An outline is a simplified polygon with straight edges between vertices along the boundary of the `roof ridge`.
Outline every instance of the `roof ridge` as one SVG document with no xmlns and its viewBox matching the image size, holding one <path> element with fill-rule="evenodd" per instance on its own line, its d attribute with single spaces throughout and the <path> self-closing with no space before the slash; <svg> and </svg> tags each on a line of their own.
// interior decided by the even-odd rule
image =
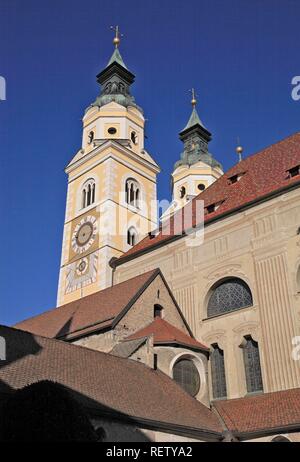
<svg viewBox="0 0 300 462">
<path fill-rule="evenodd" d="M 240 162 L 236 163 L 201 193 L 196 196 L 182 208 L 178 210 L 169 218 L 159 226 L 159 233 L 151 239 L 147 236 L 117 259 L 115 266 L 119 266 L 129 260 L 136 258 L 143 253 L 150 252 L 160 246 L 166 245 L 169 241 L 185 237 L 187 233 L 176 234 L 173 229 L 174 222 L 177 216 L 181 217 L 188 206 L 195 207 L 198 200 L 203 199 L 205 204 L 223 201 L 222 205 L 210 215 L 205 215 L 204 220 L 205 225 L 217 220 L 221 220 L 230 214 L 235 213 L 248 206 L 255 206 L 256 202 L 264 201 L 291 188 L 297 187 L 297 181 L 285 178 L 283 170 L 288 169 L 290 162 L 300 162 L 300 132 L 298 131 L 249 155 Z M 240 184 L 241 194 L 232 194 L 231 185 L 227 184 L 227 179 L 238 172 L 245 171 Z M 193 222 L 191 227 L 183 230 L 187 231 L 197 228 L 196 215 L 193 209 Z M 167 229 L 169 231 L 163 234 L 163 229 Z"/>
<path fill-rule="evenodd" d="M 111 286 L 105 288 L 93 293 L 87 295 L 83 297 L 59 306 L 54 307 L 35 315 L 28 318 L 22 320 L 16 323 L 10 327 L 14 327 L 28 321 L 55 311 L 56 310 L 66 309 L 68 307 L 73 304 L 77 304 L 74 308 L 73 315 L 78 311 L 79 305 L 82 300 L 86 300 L 87 298 L 95 296 L 100 293 L 103 293 L 109 290 L 113 290 L 115 287 L 119 287 L 120 285 L 128 283 L 133 280 L 146 275 L 149 274 L 149 280 L 153 276 L 155 272 L 159 273 L 160 272 L 159 268 L 155 268 L 155 269 L 145 272 L 126 280 Z M 103 322 L 107 320 L 112 318 L 105 319 Z"/>
<path fill-rule="evenodd" d="M 130 359 L 133 363 L 138 364 L 145 367 L 147 369 L 154 370 L 148 366 L 144 363 L 128 358 L 123 358 L 113 355 L 108 352 L 105 352 L 98 350 L 93 349 L 89 347 L 74 343 L 61 340 L 55 337 L 48 337 L 38 334 L 34 334 L 28 331 L 23 330 L 18 328 L 4 325 L 0 323 L 0 328 L 12 329 L 26 335 L 32 336 L 36 338 L 40 338 L 47 341 L 52 342 L 57 342 L 65 348 L 72 348 L 74 347 L 83 351 L 87 351 L 91 352 L 96 355 L 100 355 L 105 356 L 109 355 L 110 357 L 117 358 L 117 360 L 125 360 Z"/>
<path fill-rule="evenodd" d="M 250 400 L 260 398 L 267 397 L 271 395 L 282 393 L 285 393 L 293 391 L 300 390 L 300 387 L 292 387 L 294 388 L 289 388 L 284 390 L 280 390 L 267 392 L 257 393 L 250 395 L 243 396 L 238 398 L 224 399 L 217 400 L 216 402 L 221 404 L 223 403 L 234 402 L 244 400 Z"/>
<path fill-rule="evenodd" d="M 234 167 L 238 165 L 242 165 L 243 163 L 249 159 L 251 159 L 256 156 L 261 155 L 274 146 L 277 146 L 284 142 L 285 142 L 291 138 L 295 137 L 296 135 L 300 135 L 300 131 L 298 132 L 296 132 L 288 136 L 270 144 L 266 146 L 266 147 L 254 152 L 255 153 L 250 154 L 239 162 L 235 163 L 229 170 L 224 173 L 224 175 L 227 175 Z"/>
</svg>

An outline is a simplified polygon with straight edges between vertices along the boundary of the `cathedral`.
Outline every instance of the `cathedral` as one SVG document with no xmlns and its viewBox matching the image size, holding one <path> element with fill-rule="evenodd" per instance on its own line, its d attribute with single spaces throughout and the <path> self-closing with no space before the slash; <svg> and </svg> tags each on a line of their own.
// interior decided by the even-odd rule
<svg viewBox="0 0 300 462">
<path fill-rule="evenodd" d="M 94 427 L 103 429 L 104 441 L 300 441 L 300 133 L 296 133 L 242 160 L 242 147 L 238 145 L 239 162 L 226 172 L 210 150 L 211 134 L 199 117 L 195 92 L 192 90 L 191 115 L 179 135 L 183 149 L 172 171 L 172 199 L 159 218 L 156 183 L 161 168 L 144 146 L 145 117 L 131 92 L 135 76 L 127 67 L 120 53 L 120 35 L 116 27 L 113 53 L 106 66 L 97 76 L 99 95 L 85 110 L 82 121 L 82 144 L 65 169 L 68 181 L 59 281 L 56 307 L 10 327 L 0 326 L 0 334 L 7 342 L 7 357 L 0 367 L 0 398 L 35 382 L 49 380 L 64 386 L 83 404 Z"/>
</svg>

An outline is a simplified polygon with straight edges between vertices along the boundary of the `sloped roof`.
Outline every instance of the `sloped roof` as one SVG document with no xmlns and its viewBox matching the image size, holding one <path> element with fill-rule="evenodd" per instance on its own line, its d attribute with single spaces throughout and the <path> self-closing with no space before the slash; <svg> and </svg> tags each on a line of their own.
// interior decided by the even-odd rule
<svg viewBox="0 0 300 462">
<path fill-rule="evenodd" d="M 0 393 L 8 393 L 32 383 L 44 380 L 50 380 L 65 386 L 76 394 L 80 395 L 86 404 L 94 410 L 98 409 L 103 413 L 126 416 L 135 421 L 143 421 L 156 426 L 159 422 L 165 428 L 171 428 L 175 426 L 185 432 L 190 431 L 196 433 L 204 431 L 210 433 L 213 438 L 220 437 L 221 429 L 218 418 L 212 411 L 190 396 L 178 385 L 171 379 L 160 371 L 153 370 L 138 362 L 121 358 L 90 349 L 54 339 L 45 338 L 12 328 L 0 326 L 0 335 L 5 338 L 7 347 L 7 361 L 1 361 L 0 374 Z"/>
<path fill-rule="evenodd" d="M 228 429 L 234 433 L 247 433 L 262 432 L 267 430 L 282 429 L 286 427 L 294 426 L 300 429 L 300 388 L 268 393 L 236 399 L 215 401 L 214 405 Z"/>
<path fill-rule="evenodd" d="M 61 306 L 45 312 L 16 324 L 15 327 L 36 334 L 52 338 L 56 337 L 68 339 L 97 330 L 106 328 L 111 326 L 116 318 L 129 308 L 134 303 L 136 299 L 160 272 L 156 269 L 140 275 L 121 283 Z"/>
<path fill-rule="evenodd" d="M 122 57 L 118 48 L 115 48 L 111 57 L 107 65 L 107 67 L 114 62 L 116 62 L 126 69 L 128 69 L 127 68 Z"/>
<path fill-rule="evenodd" d="M 115 345 L 111 351 L 109 353 L 116 356 L 124 358 L 128 358 L 136 351 L 147 341 L 147 337 L 141 337 L 143 338 L 134 339 L 130 341 L 125 342 L 121 342 Z"/>
<path fill-rule="evenodd" d="M 205 128 L 201 120 L 195 107 L 193 107 L 192 112 L 187 124 L 186 125 L 182 131 L 184 131 L 198 124 L 203 127 Z"/>
<path fill-rule="evenodd" d="M 153 335 L 153 341 L 154 345 L 163 344 L 174 344 L 191 347 L 195 349 L 208 351 L 207 347 L 182 331 L 169 323 L 160 317 L 156 317 L 151 324 L 129 336 L 125 340 L 125 342 L 131 340 L 144 338 Z"/>
<path fill-rule="evenodd" d="M 202 192 L 180 211 L 164 222 L 154 237 L 147 236 L 123 255 L 115 262 L 116 266 L 146 251 L 150 251 L 155 248 L 183 235 L 177 236 L 174 227 L 174 220 L 179 216 L 183 218 L 192 209 L 191 220 L 186 219 L 190 228 L 190 223 L 194 226 L 198 225 L 196 214 L 196 202 L 203 199 L 205 208 L 214 204 L 219 204 L 215 211 L 209 213 L 206 208 L 204 219 L 204 225 L 238 211 L 242 208 L 251 205 L 260 200 L 266 199 L 272 195 L 284 191 L 293 186 L 300 185 L 300 176 L 289 177 L 288 170 L 300 164 L 300 131 L 279 142 L 239 162 Z M 240 180 L 232 184 L 230 178 L 236 175 L 240 175 Z M 182 228 L 188 229 L 183 223 Z"/>
</svg>

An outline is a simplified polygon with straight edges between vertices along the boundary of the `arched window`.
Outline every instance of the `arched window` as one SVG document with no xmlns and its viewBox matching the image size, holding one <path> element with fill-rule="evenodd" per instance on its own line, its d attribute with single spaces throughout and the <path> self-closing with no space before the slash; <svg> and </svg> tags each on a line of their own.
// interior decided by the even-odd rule
<svg viewBox="0 0 300 462">
<path fill-rule="evenodd" d="M 133 206 L 137 208 L 139 208 L 140 196 L 140 190 L 139 185 L 137 181 L 131 178 L 126 180 L 125 191 L 126 203 Z"/>
<path fill-rule="evenodd" d="M 133 246 L 137 243 L 137 232 L 135 228 L 134 227 L 130 227 L 127 232 L 127 243 L 128 245 Z"/>
<path fill-rule="evenodd" d="M 232 311 L 249 306 L 253 305 L 252 295 L 250 289 L 246 283 L 240 279 L 236 278 L 228 278 L 219 283 L 213 288 L 212 293 L 209 299 L 207 313 L 208 317 L 210 317 Z"/>
<path fill-rule="evenodd" d="M 81 195 L 82 199 L 81 202 L 82 208 L 88 207 L 89 206 L 95 202 L 95 183 L 94 179 L 89 179 L 83 186 Z"/>
<path fill-rule="evenodd" d="M 88 135 L 88 143 L 91 144 L 93 142 L 94 138 L 94 131 L 90 131 Z"/>
<path fill-rule="evenodd" d="M 154 317 L 158 317 L 162 318 L 163 311 L 163 307 L 161 305 L 157 304 L 155 304 L 154 307 Z"/>
<path fill-rule="evenodd" d="M 211 352 L 210 356 L 211 368 L 212 386 L 213 392 L 213 398 L 217 399 L 218 398 L 226 398 L 227 394 L 224 358 L 224 354 L 223 350 L 219 348 L 218 344 L 213 344 L 211 347 Z"/>
<path fill-rule="evenodd" d="M 179 193 L 180 197 L 180 198 L 184 198 L 186 194 L 186 189 L 183 185 L 180 189 Z"/>
<path fill-rule="evenodd" d="M 173 379 L 189 394 L 194 397 L 198 394 L 200 387 L 200 376 L 197 368 L 192 359 L 187 358 L 183 358 L 178 360 L 175 364 L 173 368 Z"/>
<path fill-rule="evenodd" d="M 258 343 L 253 340 L 251 336 L 245 336 L 241 346 L 243 350 L 244 363 L 246 380 L 247 390 L 248 393 L 263 391 L 263 387 L 261 371 Z"/>
<path fill-rule="evenodd" d="M 137 137 L 137 135 L 135 131 L 132 131 L 131 134 L 131 141 L 136 145 L 138 140 Z"/>
</svg>

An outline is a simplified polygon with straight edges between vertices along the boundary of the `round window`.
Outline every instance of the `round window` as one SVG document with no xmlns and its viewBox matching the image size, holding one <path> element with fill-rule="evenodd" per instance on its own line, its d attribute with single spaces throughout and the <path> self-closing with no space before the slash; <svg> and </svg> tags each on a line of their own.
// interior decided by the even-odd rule
<svg viewBox="0 0 300 462">
<path fill-rule="evenodd" d="M 173 368 L 173 379 L 189 394 L 194 397 L 198 394 L 200 387 L 200 376 L 197 368 L 192 360 L 187 358 L 179 359 L 175 364 Z"/>
<path fill-rule="evenodd" d="M 115 134 L 116 134 L 117 130 L 115 127 L 112 127 L 108 128 L 108 133 L 112 135 Z"/>
<path fill-rule="evenodd" d="M 198 190 L 203 191 L 205 189 L 205 185 L 201 183 L 199 184 L 198 185 Z"/>
</svg>

